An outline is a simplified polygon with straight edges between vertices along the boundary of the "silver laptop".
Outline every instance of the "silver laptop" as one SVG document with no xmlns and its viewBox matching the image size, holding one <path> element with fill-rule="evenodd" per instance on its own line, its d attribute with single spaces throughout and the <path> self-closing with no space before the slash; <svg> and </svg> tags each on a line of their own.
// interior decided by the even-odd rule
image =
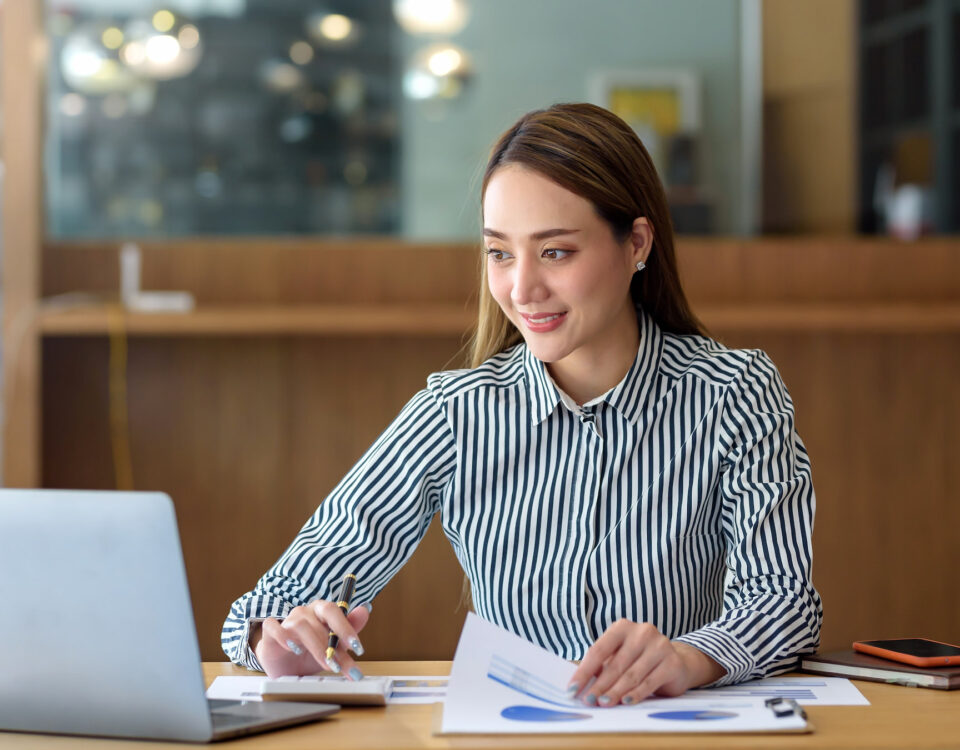
<svg viewBox="0 0 960 750">
<path fill-rule="evenodd" d="M 338 706 L 326 704 L 211 701 L 206 700 L 198 646 L 172 501 L 163 493 L 36 490 L 0 490 L 0 645 L 0 730 L 208 742 L 311 721 L 337 712 Z"/>
</svg>

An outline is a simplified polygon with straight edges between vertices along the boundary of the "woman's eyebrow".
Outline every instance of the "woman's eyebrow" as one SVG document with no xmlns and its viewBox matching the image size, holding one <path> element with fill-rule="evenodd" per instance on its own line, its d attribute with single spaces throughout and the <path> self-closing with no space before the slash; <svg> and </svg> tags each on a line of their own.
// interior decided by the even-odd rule
<svg viewBox="0 0 960 750">
<path fill-rule="evenodd" d="M 530 239 L 539 240 L 546 239 L 558 236 L 578 233 L 580 229 L 553 228 L 536 232 L 530 235 Z M 492 237 L 504 240 L 508 239 L 507 235 L 490 228 L 483 228 L 483 235 Z"/>
</svg>

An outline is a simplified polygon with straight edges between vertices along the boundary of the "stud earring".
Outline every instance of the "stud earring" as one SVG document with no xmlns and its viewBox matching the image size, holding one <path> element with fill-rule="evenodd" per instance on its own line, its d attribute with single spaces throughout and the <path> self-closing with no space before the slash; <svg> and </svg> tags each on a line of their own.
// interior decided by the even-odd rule
<svg viewBox="0 0 960 750">
<path fill-rule="evenodd" d="M 641 262 L 637 262 L 636 267 L 637 271 L 643 271 L 646 266 L 644 262 L 640 261 Z"/>
</svg>

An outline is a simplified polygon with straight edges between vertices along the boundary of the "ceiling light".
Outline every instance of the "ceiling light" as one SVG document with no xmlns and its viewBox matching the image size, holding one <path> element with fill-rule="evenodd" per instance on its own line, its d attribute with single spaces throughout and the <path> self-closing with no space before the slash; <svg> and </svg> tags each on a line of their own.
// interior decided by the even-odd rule
<svg viewBox="0 0 960 750">
<path fill-rule="evenodd" d="M 176 20 L 174 14 L 168 10 L 159 10 L 152 16 L 152 24 L 155 30 L 161 32 L 166 32 L 172 29 Z"/>
<path fill-rule="evenodd" d="M 465 0 L 393 0 L 393 10 L 395 18 L 404 30 L 412 34 L 455 34 L 462 30 L 469 18 L 469 10 Z"/>
</svg>

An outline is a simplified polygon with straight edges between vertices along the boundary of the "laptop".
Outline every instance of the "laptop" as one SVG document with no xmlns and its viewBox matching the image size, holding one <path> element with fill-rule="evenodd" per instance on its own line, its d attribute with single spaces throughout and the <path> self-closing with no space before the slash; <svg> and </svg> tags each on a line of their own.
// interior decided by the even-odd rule
<svg viewBox="0 0 960 750">
<path fill-rule="evenodd" d="M 339 711 L 339 705 L 273 702 L 207 701 L 198 645 L 173 505 L 164 493 L 0 489 L 0 600 L 4 613 L 0 620 L 0 730 L 205 742 L 231 738 L 320 719 Z"/>
</svg>

